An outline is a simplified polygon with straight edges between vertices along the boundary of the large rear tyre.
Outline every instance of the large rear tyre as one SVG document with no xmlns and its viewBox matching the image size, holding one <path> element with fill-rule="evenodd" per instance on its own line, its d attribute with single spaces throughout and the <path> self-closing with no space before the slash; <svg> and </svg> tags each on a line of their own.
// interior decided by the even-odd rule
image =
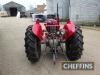
<svg viewBox="0 0 100 75">
<path fill-rule="evenodd" d="M 32 25 L 28 26 L 28 28 L 26 30 L 25 37 L 24 41 L 25 39 L 25 52 L 27 57 L 30 62 L 34 63 L 38 61 L 41 55 L 41 44 L 39 38 L 38 40 L 38 36 L 37 38 L 32 31 Z"/>
<path fill-rule="evenodd" d="M 82 30 L 78 27 L 76 27 L 76 32 L 72 35 L 74 36 L 70 37 L 71 38 L 67 40 L 66 43 L 66 50 L 67 48 L 66 53 L 68 60 L 72 61 L 76 61 L 76 60 L 80 59 L 83 51 L 83 43 L 84 45 L 83 40 Z"/>
</svg>

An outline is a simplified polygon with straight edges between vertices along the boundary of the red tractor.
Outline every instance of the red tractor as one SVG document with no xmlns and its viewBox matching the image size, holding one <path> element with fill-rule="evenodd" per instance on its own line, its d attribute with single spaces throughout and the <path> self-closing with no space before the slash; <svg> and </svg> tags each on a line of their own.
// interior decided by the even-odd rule
<svg viewBox="0 0 100 75">
<path fill-rule="evenodd" d="M 60 45 L 65 44 L 65 47 L 66 51 L 64 52 L 66 56 L 68 59 L 68 60 L 72 61 L 79 60 L 77 59 L 81 58 L 82 53 L 83 49 L 83 38 L 82 31 L 79 26 L 74 25 L 74 23 L 69 19 L 67 19 L 66 23 L 65 23 L 63 28 L 61 30 L 59 23 L 60 22 L 56 19 L 48 19 L 45 23 L 44 25 L 46 29 L 47 30 L 42 30 L 42 28 L 38 20 L 34 23 L 34 25 L 27 26 L 29 27 L 26 29 L 25 38 L 25 50 L 28 60 L 32 62 L 32 63 L 36 62 L 40 59 L 41 53 L 41 44 L 45 44 L 47 48 L 48 47 L 50 50 L 51 55 L 52 53 L 54 63 L 55 63 L 57 55 L 59 53 L 59 49 L 60 51 L 64 48 Z"/>
</svg>

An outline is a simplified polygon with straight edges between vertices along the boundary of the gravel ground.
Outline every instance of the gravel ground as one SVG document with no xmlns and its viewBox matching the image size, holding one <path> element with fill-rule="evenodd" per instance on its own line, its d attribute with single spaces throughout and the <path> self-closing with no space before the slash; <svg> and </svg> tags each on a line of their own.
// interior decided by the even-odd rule
<svg viewBox="0 0 100 75">
<path fill-rule="evenodd" d="M 82 28 L 95 30 L 100 31 L 100 26 L 96 27 L 90 26 L 92 27 L 88 26 L 81 26 Z"/>
<path fill-rule="evenodd" d="M 0 75 L 100 75 L 100 57 L 100 31 L 93 30 L 87 29 L 84 28 L 83 31 L 85 45 L 84 43 L 84 52 L 82 58 L 79 60 L 77 61 L 82 62 L 92 62 L 92 60 L 95 64 L 95 70 L 91 71 L 66 71 L 62 70 L 61 63 L 60 61 L 64 61 L 66 60 L 62 57 L 64 56 L 59 56 L 59 60 L 58 58 L 56 65 L 53 65 L 51 56 L 45 55 L 42 54 L 40 61 L 35 64 L 31 64 L 27 59 L 24 50 L 25 52 L 24 45 L 24 36 L 25 30 L 29 24 L 30 25 L 33 24 L 32 20 L 29 18 L 16 19 L 15 17 L 10 17 L 6 18 L 0 18 Z M 44 47 L 42 47 L 42 53 L 44 53 Z"/>
</svg>

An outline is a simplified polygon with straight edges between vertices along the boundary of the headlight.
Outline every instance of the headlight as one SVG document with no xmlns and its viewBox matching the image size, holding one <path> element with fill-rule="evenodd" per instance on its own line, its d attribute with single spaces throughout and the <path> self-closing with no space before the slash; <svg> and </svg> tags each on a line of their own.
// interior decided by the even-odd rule
<svg viewBox="0 0 100 75">
<path fill-rule="evenodd" d="M 58 35 L 61 33 L 58 31 L 57 34 Z"/>
<path fill-rule="evenodd" d="M 60 31 L 62 35 L 64 35 L 66 31 L 64 30 L 66 29 L 61 29 Z"/>
</svg>

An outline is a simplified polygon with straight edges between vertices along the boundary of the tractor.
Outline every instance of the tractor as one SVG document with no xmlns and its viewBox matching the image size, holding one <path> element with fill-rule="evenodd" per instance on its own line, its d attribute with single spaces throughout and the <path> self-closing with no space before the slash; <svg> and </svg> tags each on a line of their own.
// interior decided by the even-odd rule
<svg viewBox="0 0 100 75">
<path fill-rule="evenodd" d="M 51 50 L 49 50 L 52 55 L 54 63 L 56 62 L 57 54 L 60 53 L 58 52 L 64 48 L 60 45 L 65 44 L 64 47 L 65 45 L 65 55 L 69 61 L 75 61 L 81 58 L 81 56 L 83 52 L 83 43 L 84 45 L 82 31 L 80 27 L 76 25 L 69 19 L 67 19 L 65 24 L 64 24 L 63 28 L 59 28 L 61 27 L 58 19 L 57 18 L 53 19 L 51 19 L 53 18 L 49 19 L 44 23 L 45 29 L 46 30 L 43 30 L 41 24 L 40 25 L 39 20 L 36 20 L 33 25 L 28 26 L 25 33 L 25 52 L 27 57 L 30 62 L 35 63 L 38 61 L 39 61 L 39 60 L 41 56 L 41 45 L 44 44 L 46 44 L 44 45 L 50 49 Z"/>
</svg>

